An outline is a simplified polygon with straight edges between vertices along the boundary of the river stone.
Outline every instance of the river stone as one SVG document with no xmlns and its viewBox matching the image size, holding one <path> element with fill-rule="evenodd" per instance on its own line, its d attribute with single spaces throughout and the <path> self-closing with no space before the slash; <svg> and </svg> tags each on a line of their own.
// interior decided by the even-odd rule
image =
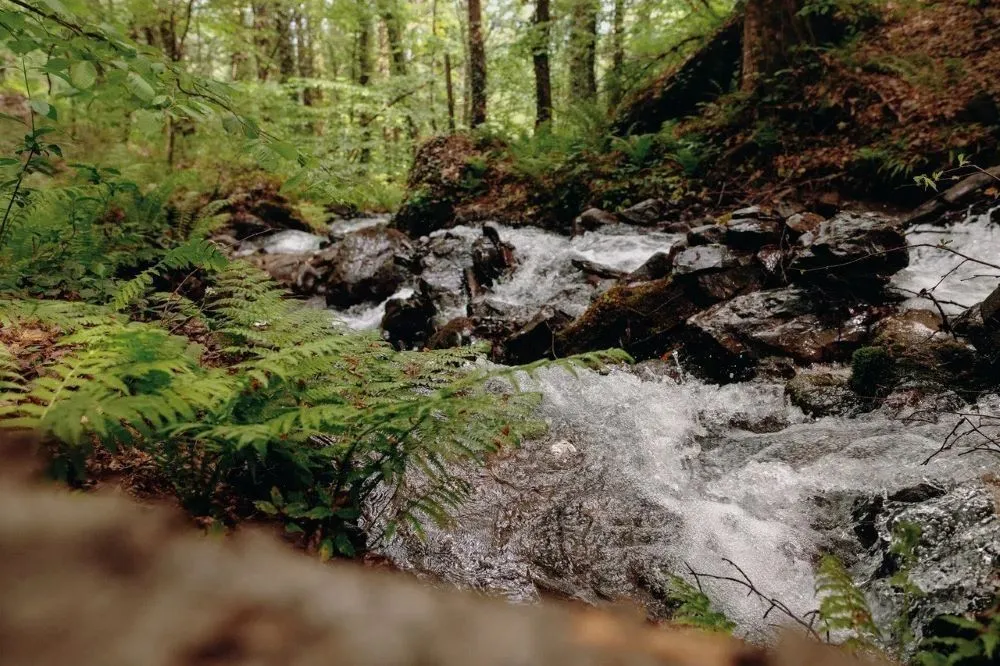
<svg viewBox="0 0 1000 666">
<path fill-rule="evenodd" d="M 607 226 L 614 225 L 619 223 L 619 218 L 613 213 L 597 208 L 589 208 L 582 213 L 575 219 L 574 226 L 575 230 L 592 231 L 603 226 Z"/>
<path fill-rule="evenodd" d="M 908 612 L 911 628 L 917 641 L 923 636 L 934 619 L 943 614 L 960 614 L 989 608 L 1000 589 L 996 573 L 1000 566 L 1000 521 L 997 514 L 997 505 L 1000 489 L 994 483 L 975 480 L 949 489 L 907 497 L 899 494 L 887 500 L 875 519 L 878 541 L 873 551 L 871 566 L 875 571 L 870 590 L 874 617 L 888 624 L 901 613 L 899 594 L 894 592 L 889 579 L 896 569 L 895 558 L 890 551 L 894 527 L 903 521 L 920 526 L 921 534 L 914 567 L 908 577 L 921 591 Z"/>
<path fill-rule="evenodd" d="M 760 358 L 771 355 L 786 356 L 804 364 L 843 360 L 868 337 L 870 325 L 876 313 L 870 306 L 833 306 L 824 295 L 795 287 L 790 287 L 750 293 L 716 305 L 688 319 L 687 323 L 691 338 L 687 350 L 710 376 L 722 380 L 734 380 L 752 375 Z"/>
<path fill-rule="evenodd" d="M 724 242 L 726 234 L 726 229 L 723 225 L 715 224 L 708 224 L 692 228 L 687 234 L 687 244 L 692 247 L 701 245 L 720 244 Z"/>
<path fill-rule="evenodd" d="M 321 292 L 321 287 L 309 273 L 308 268 L 309 262 L 313 255 L 309 252 L 303 253 L 275 254 L 254 254 L 244 258 L 248 262 L 267 273 L 273 279 L 283 286 L 301 294 L 310 295 Z"/>
<path fill-rule="evenodd" d="M 907 376 L 930 379 L 948 384 L 956 384 L 963 388 L 974 388 L 970 385 L 975 365 L 975 350 L 967 344 L 956 339 L 941 329 L 942 321 L 939 315 L 927 310 L 908 310 L 882 320 L 875 328 L 874 345 L 885 348 L 896 363 L 897 369 Z"/>
<path fill-rule="evenodd" d="M 471 248 L 472 272 L 478 286 L 492 286 L 495 281 L 512 273 L 516 269 L 515 249 L 513 245 L 502 241 L 496 228 L 489 225 L 483 225 L 483 236 L 474 241 Z"/>
<path fill-rule="evenodd" d="M 717 271 L 747 265 L 746 257 L 737 254 L 724 245 L 714 244 L 690 247 L 679 252 L 674 260 L 673 273 L 678 276 L 693 275 L 709 271 Z"/>
<path fill-rule="evenodd" d="M 418 290 L 408 298 L 394 298 L 387 301 L 381 324 L 384 338 L 400 350 L 412 349 L 423 345 L 435 331 L 434 320 L 437 313 L 427 282 L 421 281 Z"/>
<path fill-rule="evenodd" d="M 785 222 L 787 227 L 796 234 L 804 234 L 816 231 L 825 219 L 821 216 L 817 214 L 809 212 L 801 212 L 788 217 Z"/>
<path fill-rule="evenodd" d="M 815 417 L 850 414 L 858 410 L 860 406 L 856 395 L 849 387 L 851 373 L 849 368 L 828 366 L 802 369 L 785 385 L 785 391 L 792 404 L 800 408 L 808 415 Z"/>
<path fill-rule="evenodd" d="M 667 252 L 657 252 L 644 262 L 641 266 L 625 276 L 624 279 L 629 282 L 636 282 L 656 280 L 669 276 L 672 271 L 674 258 L 684 248 L 683 241 L 673 244 Z"/>
<path fill-rule="evenodd" d="M 764 219 L 751 217 L 744 219 L 733 219 L 725 228 L 725 243 L 732 248 L 749 251 L 756 251 L 767 245 L 779 244 L 781 237 L 780 224 L 775 220 Z"/>
<path fill-rule="evenodd" d="M 795 257 L 791 263 L 790 276 L 802 282 L 840 283 L 851 289 L 863 288 L 886 283 L 891 275 L 907 266 L 909 262 L 905 238 L 899 229 L 889 220 L 872 213 L 842 213 L 821 223 L 815 232 L 805 234 L 799 239 Z"/>
<path fill-rule="evenodd" d="M 615 286 L 597 298 L 582 316 L 556 335 L 556 350 L 559 356 L 612 348 L 622 348 L 642 358 L 659 355 L 678 340 L 678 334 L 689 316 L 700 310 L 685 290 L 670 278 Z"/>
<path fill-rule="evenodd" d="M 404 284 L 409 274 L 405 266 L 412 261 L 414 248 L 410 240 L 402 233 L 393 229 L 377 228 L 368 228 L 349 234 L 340 242 L 328 249 L 315 254 L 309 262 L 309 267 L 317 276 L 317 281 L 323 284 L 328 304 L 337 307 L 346 307 L 366 302 L 378 302 L 389 298 Z"/>
<path fill-rule="evenodd" d="M 668 203 L 660 199 L 651 198 L 643 201 L 620 212 L 618 216 L 627 222 L 639 226 L 653 226 L 665 220 L 670 211 L 670 207 Z"/>
<path fill-rule="evenodd" d="M 229 203 L 224 212 L 229 213 L 229 219 L 218 232 L 242 241 L 264 234 L 287 229 L 307 232 L 312 231 L 300 214 L 286 197 L 279 193 L 277 185 L 270 183 L 260 183 L 248 189 L 235 193 L 229 197 Z"/>
<path fill-rule="evenodd" d="M 1000 177 L 1000 166 L 996 166 L 981 172 L 977 172 L 963 179 L 957 184 L 923 204 L 906 217 L 905 224 L 909 225 L 933 221 L 947 211 L 964 206 L 970 203 L 978 196 L 980 191 L 989 186 L 997 184 Z"/>
<path fill-rule="evenodd" d="M 522 365 L 545 358 L 553 358 L 555 353 L 555 335 L 566 327 L 574 320 L 570 315 L 556 308 L 545 307 L 527 323 L 504 340 L 501 345 L 501 354 L 505 362 L 512 365 Z"/>
</svg>

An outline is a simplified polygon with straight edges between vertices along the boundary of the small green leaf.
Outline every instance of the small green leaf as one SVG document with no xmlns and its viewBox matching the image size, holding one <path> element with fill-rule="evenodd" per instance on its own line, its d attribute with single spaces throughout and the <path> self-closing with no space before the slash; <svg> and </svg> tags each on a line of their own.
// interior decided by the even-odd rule
<svg viewBox="0 0 1000 666">
<path fill-rule="evenodd" d="M 272 503 L 264 501 L 257 501 L 253 503 L 255 507 L 262 512 L 269 515 L 277 515 L 279 512 L 277 508 Z"/>
<path fill-rule="evenodd" d="M 288 142 L 272 142 L 269 146 L 273 151 L 285 159 L 290 160 L 297 160 L 298 156 L 298 150 L 295 145 Z"/>
<path fill-rule="evenodd" d="M 356 553 L 355 549 L 347 535 L 340 531 L 335 537 L 335 543 L 337 551 L 341 554 L 347 557 L 353 557 Z"/>
<path fill-rule="evenodd" d="M 70 70 L 70 80 L 73 86 L 80 90 L 86 90 L 92 87 L 96 81 L 97 77 L 97 71 L 95 66 L 89 61 L 81 61 L 74 64 Z"/>
<path fill-rule="evenodd" d="M 125 85 L 127 90 L 144 103 L 151 103 L 156 96 L 155 90 L 142 76 L 135 72 L 129 72 Z"/>
</svg>

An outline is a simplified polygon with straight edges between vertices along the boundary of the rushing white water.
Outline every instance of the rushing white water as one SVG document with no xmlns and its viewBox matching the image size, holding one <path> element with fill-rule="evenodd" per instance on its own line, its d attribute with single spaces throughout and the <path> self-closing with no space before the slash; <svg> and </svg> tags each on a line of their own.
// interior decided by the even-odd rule
<svg viewBox="0 0 1000 666">
<path fill-rule="evenodd" d="M 967 259 L 957 253 L 995 265 L 1000 265 L 1000 226 L 990 220 L 1000 209 L 999 207 L 977 215 L 971 215 L 962 223 L 948 227 L 921 225 L 911 228 L 907 234 L 907 242 L 913 247 L 910 252 L 911 265 L 894 276 L 891 284 L 908 298 L 906 306 L 916 308 L 935 308 L 931 300 L 918 296 L 923 289 L 930 290 L 948 314 L 956 314 L 979 302 L 995 289 L 1000 281 L 1000 270 Z M 944 244 L 947 249 L 932 248 L 940 244 Z"/>
<path fill-rule="evenodd" d="M 537 374 L 537 387 L 545 397 L 540 411 L 552 428 L 547 440 L 529 443 L 510 460 L 496 462 L 489 473 L 469 472 L 476 494 L 449 529 L 430 528 L 425 541 L 398 537 L 385 550 L 398 563 L 455 583 L 523 600 L 533 599 L 538 578 L 569 580 L 571 588 L 620 590 L 638 569 L 661 566 L 678 574 L 686 570 L 740 577 L 729 561 L 739 566 L 764 594 L 778 598 L 799 616 L 816 608 L 814 568 L 821 551 L 855 539 L 851 514 L 830 509 L 840 497 L 852 502 L 926 484 L 945 489 L 971 484 L 998 468 L 996 457 L 983 454 L 942 456 L 921 465 L 940 445 L 959 417 L 946 414 L 926 420 L 905 420 L 888 408 L 856 418 L 834 417 L 812 420 L 787 403 L 782 384 L 757 382 L 718 386 L 691 379 L 678 381 L 654 372 L 569 373 L 554 368 Z M 581 278 L 566 268 L 575 256 L 629 271 L 671 244 L 672 236 L 620 231 L 595 233 L 571 240 L 535 230 L 501 229 L 501 236 L 517 247 L 520 265 L 514 276 L 497 287 L 495 296 L 523 306 L 556 298 Z M 954 272 L 935 289 L 936 297 L 970 306 L 994 289 L 997 280 L 975 277 L 990 272 L 939 249 L 913 248 L 910 266 L 893 281 L 895 287 L 915 292 L 932 287 L 949 271 Z M 1000 228 L 981 215 L 948 229 L 914 230 L 910 243 L 936 243 L 944 235 L 956 251 L 1000 263 Z M 771 623 L 788 622 L 775 612 L 763 620 L 768 604 L 731 582 L 708 581 L 705 588 L 716 603 L 750 635 L 763 636 Z M 1000 535 L 969 560 L 988 569 L 1000 561 Z M 981 405 L 989 414 L 998 412 L 994 401 Z M 907 304 L 916 308 L 928 304 L 915 299 Z"/>
<path fill-rule="evenodd" d="M 571 263 L 576 259 L 588 260 L 618 271 L 628 272 L 636 269 L 656 253 L 665 251 L 684 235 L 658 232 L 648 232 L 624 225 L 607 227 L 572 238 L 535 228 L 515 228 L 495 224 L 501 239 L 513 245 L 518 266 L 514 274 L 496 283 L 488 297 L 489 302 L 501 308 L 519 308 L 532 314 L 544 305 L 557 305 L 573 316 L 581 315 L 597 291 Z M 381 320 L 385 303 L 359 307 L 343 317 L 353 329 L 376 328 Z M 461 238 L 469 247 L 483 234 L 480 227 L 459 226 L 433 233 L 432 238 L 449 235 Z M 443 311 L 439 318 L 442 324 L 454 317 L 466 315 L 463 300 L 461 306 Z M 451 282 L 458 291 L 462 281 L 461 270 L 458 266 Z"/>
</svg>

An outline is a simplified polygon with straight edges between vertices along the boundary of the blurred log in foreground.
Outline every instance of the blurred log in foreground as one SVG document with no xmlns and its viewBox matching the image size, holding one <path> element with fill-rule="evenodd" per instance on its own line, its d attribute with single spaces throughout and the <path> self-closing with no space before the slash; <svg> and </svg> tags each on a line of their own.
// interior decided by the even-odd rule
<svg viewBox="0 0 1000 666">
<path fill-rule="evenodd" d="M 834 650 L 811 644 L 799 644 L 768 653 L 731 638 L 650 627 L 634 620 L 594 610 L 560 606 L 518 607 L 468 594 L 429 589 L 407 579 L 348 566 L 323 566 L 262 536 L 246 535 L 224 541 L 201 537 L 170 511 L 140 507 L 121 497 L 75 494 L 31 483 L 13 472 L 11 446 L 0 445 L 0 614 L 0 664 L 47 666 L 206 666 L 230 665 L 335 666 L 487 666 L 540 665 L 557 666 L 674 664 L 678 666 L 843 666 L 853 662 Z"/>
</svg>

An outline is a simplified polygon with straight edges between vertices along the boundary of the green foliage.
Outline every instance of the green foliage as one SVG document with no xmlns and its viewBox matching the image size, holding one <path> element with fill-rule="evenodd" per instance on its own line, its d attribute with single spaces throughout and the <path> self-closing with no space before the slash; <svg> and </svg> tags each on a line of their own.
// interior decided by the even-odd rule
<svg viewBox="0 0 1000 666">
<path fill-rule="evenodd" d="M 885 394 L 895 380 L 895 364 L 890 354 L 883 347 L 864 347 L 855 351 L 852 356 L 850 387 L 859 395 L 872 400 L 876 400 Z"/>
<path fill-rule="evenodd" d="M 947 616 L 940 619 L 949 635 L 927 638 L 921 645 L 921 650 L 913 661 L 921 666 L 987 666 L 996 663 L 1000 655 L 1000 606 L 977 617 Z"/>
<path fill-rule="evenodd" d="M 710 599 L 701 589 L 691 584 L 679 576 L 674 575 L 669 577 L 669 599 L 677 606 L 671 616 L 671 621 L 678 624 L 712 632 L 732 633 L 736 626 L 724 613 L 712 609 Z"/>
<path fill-rule="evenodd" d="M 265 275 L 242 263 L 226 265 L 212 245 L 196 240 L 166 253 L 161 261 L 132 280 L 122 282 L 109 307 L 59 301 L 5 300 L 0 307 L 3 328 L 43 327 L 57 333 L 56 348 L 28 372 L 19 372 L 8 351 L 0 357 L 0 427 L 33 427 L 60 443 L 57 470 L 64 478 L 77 479 L 95 447 L 136 446 L 150 453 L 184 505 L 194 513 L 231 521 L 231 504 L 279 518 L 291 534 L 324 555 L 349 554 L 364 546 L 357 525 L 365 500 L 379 487 L 399 487 L 407 470 L 418 470 L 427 481 L 421 492 L 396 508 L 395 520 L 443 519 L 468 490 L 447 473 L 448 461 L 460 458 L 478 460 L 535 432 L 542 426 L 530 417 L 538 396 L 487 382 L 516 371 L 490 372 L 468 366 L 469 351 L 399 354 L 377 338 L 336 330 L 325 311 L 305 308 L 289 300 Z M 147 288 L 161 271 L 194 266 L 202 269 L 209 284 L 203 303 L 186 302 L 206 332 L 196 340 L 170 333 L 167 319 L 138 323 L 117 312 L 157 298 Z M 569 363 L 594 364 L 619 357 L 592 355 Z M 160 296 L 170 303 L 173 293 Z"/>
<path fill-rule="evenodd" d="M 821 630 L 828 633 L 848 632 L 850 636 L 845 643 L 850 647 L 867 650 L 874 650 L 882 635 L 873 618 L 870 609 L 862 591 L 855 585 L 850 574 L 838 559 L 827 554 L 821 559 L 816 576 L 816 592 L 821 598 L 819 613 Z"/>
</svg>

